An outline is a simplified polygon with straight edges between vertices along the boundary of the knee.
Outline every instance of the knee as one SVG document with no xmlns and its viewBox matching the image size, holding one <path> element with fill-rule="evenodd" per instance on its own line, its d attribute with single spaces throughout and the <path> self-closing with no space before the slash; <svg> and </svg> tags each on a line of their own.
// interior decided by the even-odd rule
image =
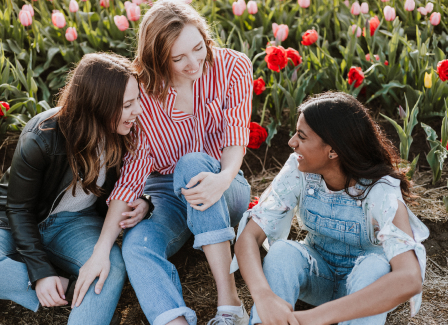
<svg viewBox="0 0 448 325">
<path fill-rule="evenodd" d="M 265 258 L 263 267 L 266 277 L 272 276 L 277 277 L 281 274 L 286 274 L 292 272 L 294 273 L 301 272 L 309 273 L 310 266 L 306 255 L 308 255 L 305 248 L 300 249 L 291 243 L 285 240 L 278 240 L 271 246 L 267 255 Z"/>
<path fill-rule="evenodd" d="M 189 153 L 181 157 L 178 161 L 175 168 L 173 176 L 174 188 L 182 187 L 189 182 L 191 178 L 197 175 L 202 172 L 219 172 L 219 162 L 205 153 L 195 152 L 193 153 Z"/>
<path fill-rule="evenodd" d="M 111 251 L 110 256 L 110 264 L 111 262 L 109 275 L 108 277 L 115 282 L 118 283 L 124 282 L 124 281 L 126 277 L 126 268 L 125 263 L 123 259 L 122 253 L 120 249 L 117 245 L 114 245 Z"/>
<path fill-rule="evenodd" d="M 347 279 L 347 293 L 349 294 L 358 291 L 374 282 L 391 271 L 391 267 L 389 263 L 384 256 L 376 254 L 369 254 L 371 255 L 363 256 L 359 257 L 355 265 L 352 270 Z"/>
</svg>

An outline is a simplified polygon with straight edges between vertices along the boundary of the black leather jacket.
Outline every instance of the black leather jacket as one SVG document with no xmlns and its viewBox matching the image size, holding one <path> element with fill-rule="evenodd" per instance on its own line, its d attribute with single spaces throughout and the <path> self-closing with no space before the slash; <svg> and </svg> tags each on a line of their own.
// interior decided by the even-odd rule
<svg viewBox="0 0 448 325">
<path fill-rule="evenodd" d="M 65 191 L 73 179 L 73 174 L 68 164 L 65 147 L 65 139 L 59 128 L 57 118 L 44 121 L 57 112 L 58 108 L 54 108 L 37 115 L 27 123 L 20 136 L 13 158 L 9 175 L 5 175 L 2 179 L 4 183 L 9 179 L 7 193 L 6 214 L 0 210 L 0 228 L 11 229 L 14 240 L 21 258 L 26 264 L 30 281 L 34 287 L 35 282 L 42 278 L 57 275 L 46 254 L 41 243 L 38 225 L 46 219 L 60 202 Z M 113 189 L 114 185 L 118 178 L 115 167 L 107 170 L 102 196 L 97 199 L 96 208 L 100 215 L 105 216 L 107 209 L 106 201 Z M 6 184 L 2 184 L 3 190 Z"/>
</svg>

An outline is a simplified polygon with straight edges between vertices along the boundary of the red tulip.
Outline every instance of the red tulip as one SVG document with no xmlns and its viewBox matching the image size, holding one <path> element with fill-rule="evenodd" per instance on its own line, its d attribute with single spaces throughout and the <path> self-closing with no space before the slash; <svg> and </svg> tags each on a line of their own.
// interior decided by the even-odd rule
<svg viewBox="0 0 448 325">
<path fill-rule="evenodd" d="M 100 0 L 100 6 L 106 8 L 108 8 L 110 5 L 109 0 Z"/>
<path fill-rule="evenodd" d="M 284 41 L 285 41 L 288 36 L 289 32 L 289 29 L 287 25 L 283 24 L 277 25 L 279 24 L 273 23 L 272 26 L 273 31 L 274 35 L 275 38 L 283 42 Z"/>
<path fill-rule="evenodd" d="M 361 67 L 351 67 L 348 73 L 348 82 L 351 86 L 355 81 L 355 88 L 359 87 L 362 83 L 365 77 Z"/>
<path fill-rule="evenodd" d="M 26 4 L 22 6 L 22 10 L 27 11 L 29 11 L 32 17 L 34 16 L 34 10 L 32 5 L 26 5 Z"/>
<path fill-rule="evenodd" d="M 251 209 L 259 203 L 258 200 L 259 202 L 259 197 L 254 197 L 254 198 L 249 204 L 248 209 Z"/>
<path fill-rule="evenodd" d="M 138 21 L 140 18 L 140 7 L 137 5 L 133 3 L 129 3 L 129 4 L 126 8 L 127 18 L 131 21 Z"/>
<path fill-rule="evenodd" d="M 318 33 L 314 30 L 308 30 L 303 34 L 301 44 L 307 46 L 314 44 L 317 40 L 319 36 L 318 37 Z"/>
<path fill-rule="evenodd" d="M 287 55 L 285 49 L 281 46 L 275 47 L 277 46 L 273 46 L 266 48 L 266 53 L 265 60 L 267 63 L 268 68 L 274 71 L 278 72 L 282 69 L 286 67 L 288 60 Z"/>
<path fill-rule="evenodd" d="M 437 26 L 440 23 L 441 19 L 441 14 L 437 12 L 433 12 L 430 17 L 430 22 L 433 26 Z"/>
<path fill-rule="evenodd" d="M 297 50 L 296 50 L 292 48 L 287 48 L 289 49 L 286 49 L 287 58 L 290 58 L 293 62 L 294 66 L 296 66 L 302 63 L 302 58 Z"/>
<path fill-rule="evenodd" d="M 19 13 L 18 18 L 21 24 L 26 27 L 31 25 L 32 23 L 32 17 L 30 12 L 26 10 L 21 10 Z"/>
<path fill-rule="evenodd" d="M 69 4 L 69 11 L 73 13 L 77 12 L 79 10 L 79 6 L 76 0 L 71 0 Z"/>
<path fill-rule="evenodd" d="M 67 40 L 68 41 L 72 42 L 77 39 L 78 36 L 77 35 L 76 28 L 74 27 L 68 27 L 66 31 L 65 36 Z"/>
<path fill-rule="evenodd" d="M 253 89 L 256 95 L 260 95 L 266 89 L 265 84 L 265 83 L 262 77 L 259 77 L 259 78 L 253 81 Z"/>
<path fill-rule="evenodd" d="M 257 13 L 258 11 L 257 3 L 256 2 L 251 0 L 247 4 L 247 9 L 249 14 L 253 15 Z"/>
<path fill-rule="evenodd" d="M 261 145 L 266 139 L 268 135 L 266 129 L 261 126 L 257 123 L 255 122 L 251 122 L 249 126 L 250 130 L 249 139 L 249 143 L 246 148 L 254 149 L 258 149 Z"/>
<path fill-rule="evenodd" d="M 437 68 L 437 72 L 441 81 L 445 81 L 448 80 L 448 59 L 445 59 L 445 60 L 438 62 Z"/>
<path fill-rule="evenodd" d="M 2 109 L 3 107 L 7 112 L 10 108 L 10 105 L 8 103 L 1 101 L 0 102 L 0 117 L 2 117 L 6 118 L 6 115 L 5 117 Z"/>
<path fill-rule="evenodd" d="M 380 23 L 380 22 L 377 16 L 375 16 L 369 20 L 370 34 L 372 36 L 374 35 L 375 31 L 378 27 Z"/>
<path fill-rule="evenodd" d="M 114 15 L 114 21 L 116 25 L 120 31 L 124 31 L 128 29 L 129 27 L 129 23 L 125 16 L 121 15 L 120 16 L 116 15 L 115 17 Z"/>
<path fill-rule="evenodd" d="M 53 10 L 52 17 L 52 22 L 54 26 L 58 28 L 62 28 L 65 27 L 66 23 L 66 22 L 65 18 L 63 14 L 57 10 Z"/>
</svg>

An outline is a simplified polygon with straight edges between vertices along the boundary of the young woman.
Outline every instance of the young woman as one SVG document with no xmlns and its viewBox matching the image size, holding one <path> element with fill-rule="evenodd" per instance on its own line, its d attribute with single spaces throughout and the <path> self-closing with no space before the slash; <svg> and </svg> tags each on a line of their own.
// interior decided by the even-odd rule
<svg viewBox="0 0 448 325">
<path fill-rule="evenodd" d="M 127 227 L 133 226 L 145 216 L 148 210 L 148 203 L 140 199 L 131 203 L 111 201 L 109 211 L 105 202 L 113 190 L 124 154 L 127 160 L 138 160 L 141 155 L 136 148 L 138 137 L 135 126 L 137 117 L 141 114 L 137 81 L 130 68 L 131 61 L 116 55 L 102 53 L 85 55 L 73 72 L 67 85 L 63 90 L 57 107 L 36 116 L 27 123 L 19 139 L 10 170 L 6 209 L 6 216 L 0 218 L 0 299 L 12 300 L 36 312 L 40 305 L 47 307 L 68 305 L 67 290 L 75 291 L 68 324 L 110 324 L 121 293 L 126 274 L 120 249 L 114 242 L 121 229 L 119 221 Z M 68 279 L 59 277 L 55 267 L 69 274 L 82 276 L 92 281 L 78 281 L 71 286 Z M 94 273 L 88 264 L 105 267 L 100 274 Z M 141 192 L 143 188 L 136 183 L 133 190 Z M 95 285 L 89 285 L 99 275 Z"/>
<path fill-rule="evenodd" d="M 418 311 L 421 301 L 422 282 L 425 274 L 425 250 L 421 242 L 429 236 L 428 229 L 404 204 L 411 199 L 410 184 L 404 173 L 396 167 L 400 160 L 394 148 L 368 114 L 367 110 L 352 96 L 342 93 L 326 93 L 310 99 L 300 106 L 296 134 L 288 141 L 294 152 L 254 208 L 246 213 L 240 223 L 235 251 L 241 273 L 249 288 L 255 303 L 251 315 L 251 324 L 275 325 L 359 324 L 379 325 L 385 323 L 387 312 L 410 298 L 412 316 Z M 295 210 L 300 217 L 304 227 L 308 232 L 305 240 L 301 242 L 287 240 Z M 298 299 L 319 307 L 305 311 L 293 312 L 293 307 Z M 271 245 L 262 267 L 259 248 L 267 237 Z M 237 268 L 236 262 L 231 271 Z"/>
<path fill-rule="evenodd" d="M 236 235 L 232 227 L 238 223 L 250 200 L 250 188 L 240 169 L 246 146 L 248 142 L 253 80 L 251 62 L 244 54 L 228 49 L 214 48 L 205 20 L 190 6 L 180 1 L 159 0 L 145 15 L 140 25 L 137 57 L 134 62 L 141 84 L 141 103 L 143 111 L 140 120 L 148 142 L 146 146 L 150 157 L 150 164 L 145 170 L 135 163 L 129 166 L 128 172 L 144 178 L 150 172 L 144 192 L 150 194 L 155 208 L 151 219 L 143 221 L 125 234 L 122 249 L 128 275 L 147 319 L 152 325 L 179 324 L 197 324 L 195 312 L 186 307 L 176 267 L 167 260 L 182 247 L 190 236 L 194 235 L 194 248 L 203 250 L 208 261 L 217 285 L 218 297 L 218 311 L 211 324 L 248 324 L 248 316 L 238 297 L 233 275 L 229 274 L 231 259 L 230 244 Z M 122 178 L 130 177 L 123 172 Z"/>
</svg>

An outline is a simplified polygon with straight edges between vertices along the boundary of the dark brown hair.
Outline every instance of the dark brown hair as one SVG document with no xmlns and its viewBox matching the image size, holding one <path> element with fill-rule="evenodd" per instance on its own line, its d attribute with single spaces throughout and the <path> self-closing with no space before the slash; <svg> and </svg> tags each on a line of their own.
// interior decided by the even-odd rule
<svg viewBox="0 0 448 325">
<path fill-rule="evenodd" d="M 192 7 L 182 1 L 164 0 L 159 0 L 154 5 L 144 16 L 140 24 L 138 35 L 138 42 L 137 55 L 133 63 L 133 67 L 138 73 L 139 81 L 143 83 L 147 94 L 151 96 L 155 96 L 164 105 L 168 94 L 169 84 L 172 76 L 171 65 L 171 49 L 174 43 L 180 34 L 185 25 L 192 24 L 198 29 L 204 40 L 207 53 L 205 60 L 211 67 L 214 61 L 212 48 L 215 44 L 211 36 L 208 25 L 203 17 Z M 206 64 L 204 64 L 203 73 L 206 73 Z"/>
<path fill-rule="evenodd" d="M 100 157 L 104 153 L 104 163 L 107 169 L 115 166 L 118 175 L 123 155 L 127 152 L 134 154 L 138 140 L 135 125 L 131 128 L 130 134 L 121 135 L 116 132 L 121 118 L 125 90 L 130 77 L 135 76 L 131 69 L 131 62 L 127 59 L 116 54 L 102 53 L 86 54 L 70 74 L 66 86 L 60 91 L 58 105 L 62 108 L 54 116 L 58 118 L 58 125 L 66 141 L 67 158 L 74 177 L 71 184 L 73 188 L 72 192 L 74 196 L 76 184 L 80 180 L 83 191 L 87 194 L 92 193 L 99 197 L 102 189 L 96 185 L 100 169 Z M 79 174 L 83 175 L 82 180 Z"/>
<path fill-rule="evenodd" d="M 414 197 L 411 192 L 411 183 L 407 178 L 404 170 L 398 167 L 401 160 L 394 145 L 387 138 L 380 128 L 373 120 L 364 106 L 352 96 L 341 92 L 327 92 L 309 98 L 301 104 L 298 110 L 304 116 L 307 123 L 316 134 L 338 154 L 341 170 L 346 175 L 345 192 L 351 196 L 348 190 L 351 179 L 367 187 L 361 197 L 365 197 L 374 184 L 387 175 L 400 180 L 400 186 L 404 201 L 409 203 Z"/>
</svg>

